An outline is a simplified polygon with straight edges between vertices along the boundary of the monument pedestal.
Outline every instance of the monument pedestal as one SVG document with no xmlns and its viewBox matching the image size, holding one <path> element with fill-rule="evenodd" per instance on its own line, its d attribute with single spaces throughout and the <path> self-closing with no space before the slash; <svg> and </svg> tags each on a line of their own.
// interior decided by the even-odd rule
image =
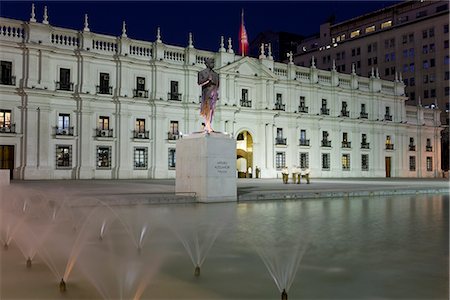
<svg viewBox="0 0 450 300">
<path fill-rule="evenodd" d="M 176 193 L 196 193 L 197 201 L 202 202 L 226 202 L 237 201 L 236 170 L 236 141 L 226 134 L 213 132 L 209 134 L 203 133 L 194 133 L 189 135 L 185 135 L 177 141 L 176 150 Z"/>
</svg>

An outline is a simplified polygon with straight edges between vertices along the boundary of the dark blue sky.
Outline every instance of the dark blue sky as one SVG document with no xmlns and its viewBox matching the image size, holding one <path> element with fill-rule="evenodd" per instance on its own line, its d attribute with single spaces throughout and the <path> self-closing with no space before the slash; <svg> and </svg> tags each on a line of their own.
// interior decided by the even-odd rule
<svg viewBox="0 0 450 300">
<path fill-rule="evenodd" d="M 324 22 L 330 15 L 334 13 L 338 22 L 378 9 L 391 5 L 400 1 L 350 1 L 346 2 L 330 1 L 291 1 L 287 2 L 259 1 L 184 1 L 180 2 L 172 1 L 165 2 L 147 1 L 77 1 L 35 1 L 37 21 L 42 21 L 43 9 L 44 5 L 48 6 L 50 24 L 79 30 L 83 29 L 84 14 L 88 12 L 90 28 L 92 32 L 114 35 L 121 35 L 122 20 L 127 21 L 127 33 L 130 38 L 151 41 L 155 40 L 157 26 L 161 27 L 162 38 L 165 43 L 183 46 L 187 45 L 188 32 L 192 31 L 194 35 L 194 46 L 199 49 L 216 51 L 219 47 L 220 36 L 231 37 L 233 41 L 233 47 L 237 51 L 237 41 L 240 22 L 241 9 L 245 9 L 245 22 L 250 41 L 260 32 L 265 30 L 293 32 L 302 35 L 308 35 L 318 32 L 320 24 Z M 23 20 L 29 20 L 31 8 L 31 2 L 25 1 L 0 1 L 0 16 Z"/>
</svg>

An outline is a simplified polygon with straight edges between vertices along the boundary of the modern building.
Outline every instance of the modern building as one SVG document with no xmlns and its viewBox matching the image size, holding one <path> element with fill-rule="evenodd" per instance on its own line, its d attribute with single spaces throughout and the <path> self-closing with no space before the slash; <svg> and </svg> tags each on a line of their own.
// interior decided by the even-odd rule
<svg viewBox="0 0 450 300">
<path fill-rule="evenodd" d="M 395 80 L 398 75 L 406 85 L 406 95 L 409 99 L 407 103 L 411 105 L 421 105 L 429 107 L 438 107 L 442 110 L 441 123 L 449 125 L 449 12 L 448 1 L 405 1 L 337 24 L 325 23 L 320 26 L 320 34 L 305 38 L 298 48 L 294 59 L 295 63 L 301 66 L 309 66 L 313 56 L 318 68 L 331 70 L 334 61 L 338 72 L 351 73 L 353 64 L 358 75 L 370 76 L 373 69 L 378 69 L 381 79 Z"/>
<path fill-rule="evenodd" d="M 0 59 L 1 63 L 0 106 L 0 167 L 10 169 L 14 179 L 76 179 L 175 178 L 176 141 L 184 135 L 201 129 L 202 121 L 199 115 L 199 98 L 202 90 L 197 84 L 197 73 L 205 67 L 205 58 L 213 58 L 220 77 L 220 90 L 213 128 L 229 134 L 237 140 L 236 166 L 241 175 L 254 176 L 257 168 L 263 178 L 278 177 L 283 166 L 310 169 L 312 177 L 440 177 L 440 110 L 407 105 L 403 82 L 382 80 L 376 76 L 367 77 L 308 67 L 297 66 L 291 61 L 284 63 L 275 62 L 263 51 L 258 58 L 243 57 L 235 54 L 230 41 L 225 42 L 222 36 L 218 52 L 202 51 L 194 47 L 191 35 L 185 48 L 165 44 L 158 28 L 155 42 L 135 40 L 128 37 L 124 23 L 121 37 L 93 33 L 90 29 L 86 15 L 84 29 L 79 31 L 51 26 L 45 13 L 43 23 L 35 21 L 34 10 L 29 21 L 0 18 Z"/>
</svg>

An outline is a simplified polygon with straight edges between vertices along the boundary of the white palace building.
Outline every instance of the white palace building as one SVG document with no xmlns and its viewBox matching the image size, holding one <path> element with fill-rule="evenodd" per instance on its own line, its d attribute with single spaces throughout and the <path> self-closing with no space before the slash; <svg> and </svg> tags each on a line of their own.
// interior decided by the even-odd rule
<svg viewBox="0 0 450 300">
<path fill-rule="evenodd" d="M 281 63 L 273 61 L 269 48 L 262 47 L 259 58 L 245 57 L 235 54 L 230 40 L 222 38 L 217 53 L 196 49 L 190 34 L 186 48 L 164 44 L 158 27 L 154 43 L 127 38 L 125 22 L 120 37 L 91 33 L 86 15 L 83 30 L 79 31 L 51 26 L 45 11 L 43 22 L 36 22 L 33 10 L 29 21 L 0 18 L 0 168 L 10 169 L 13 179 L 98 179 L 175 178 L 176 140 L 189 133 L 201 130 L 203 120 L 199 114 L 199 98 L 202 90 L 197 84 L 197 73 L 204 68 L 204 58 L 215 58 L 215 70 L 220 76 L 219 99 L 214 118 L 213 129 L 232 135 L 237 141 L 236 167 L 238 176 L 255 177 L 257 168 L 262 178 L 280 177 L 281 170 L 285 165 L 290 169 L 295 166 L 310 170 L 312 178 L 325 177 L 440 177 L 440 110 L 405 105 L 405 87 L 399 74 L 394 82 L 381 80 L 376 69 L 370 78 L 317 69 L 313 63 L 311 67 L 298 67 L 291 62 Z"/>
</svg>

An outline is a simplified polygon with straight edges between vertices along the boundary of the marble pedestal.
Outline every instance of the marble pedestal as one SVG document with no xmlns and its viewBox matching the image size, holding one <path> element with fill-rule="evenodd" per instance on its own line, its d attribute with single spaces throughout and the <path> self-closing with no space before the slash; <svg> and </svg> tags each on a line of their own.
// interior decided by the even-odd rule
<svg viewBox="0 0 450 300">
<path fill-rule="evenodd" d="M 237 201 L 236 170 L 236 141 L 226 134 L 213 132 L 209 134 L 203 133 L 194 133 L 185 135 L 177 141 L 176 150 L 176 193 L 196 193 L 197 201 L 202 202 L 226 202 Z"/>
<path fill-rule="evenodd" d="M 0 169 L 0 186 L 5 185 L 9 185 L 10 183 L 10 170 L 8 169 Z"/>
</svg>

